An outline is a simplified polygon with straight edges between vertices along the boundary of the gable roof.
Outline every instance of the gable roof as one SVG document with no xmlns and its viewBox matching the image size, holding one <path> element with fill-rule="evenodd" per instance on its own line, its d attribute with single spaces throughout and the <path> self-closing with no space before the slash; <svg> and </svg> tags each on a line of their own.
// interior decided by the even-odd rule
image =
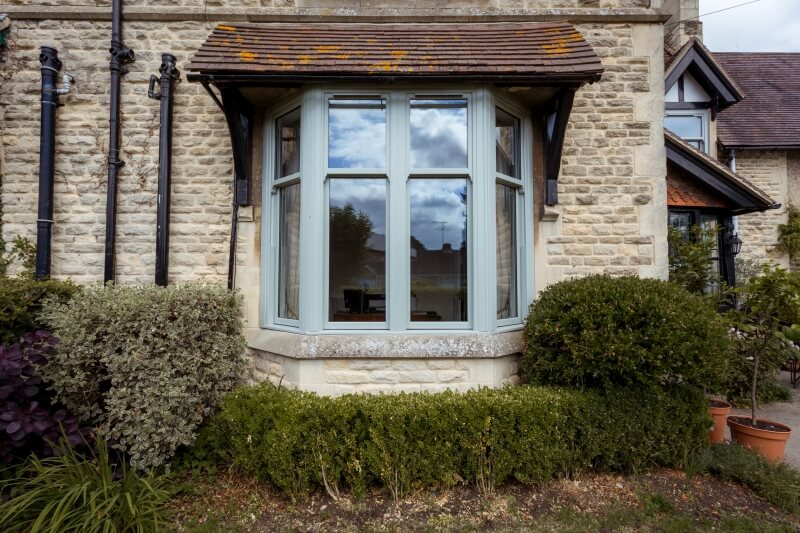
<svg viewBox="0 0 800 533">
<path fill-rule="evenodd" d="M 776 208 L 780 206 L 773 201 L 769 196 L 747 180 L 713 158 L 689 144 L 670 131 L 665 129 L 665 141 L 667 152 L 667 160 L 696 179 L 705 186 L 710 188 L 731 206 L 733 214 L 742 214 Z"/>
<path fill-rule="evenodd" d="M 487 81 L 540 84 L 567 83 L 580 84 L 599 80 L 603 70 L 599 57 L 575 27 L 566 22 L 528 23 L 404 24 L 282 23 L 218 25 L 197 52 L 187 67 L 191 78 L 201 77 L 266 83 L 284 80 L 310 81 L 321 80 L 341 80 L 378 81 L 405 79 L 461 81 Z"/>
<path fill-rule="evenodd" d="M 665 91 L 669 90 L 686 71 L 690 71 L 697 81 L 711 94 L 715 96 L 714 100 L 717 109 L 724 109 L 744 99 L 744 94 L 734 80 L 716 60 L 710 51 L 697 38 L 693 37 L 675 54 L 665 61 Z"/>
<path fill-rule="evenodd" d="M 715 57 L 737 80 L 747 94 L 747 105 L 735 105 L 718 115 L 718 139 L 728 148 L 791 148 L 800 149 L 800 53 L 716 53 Z"/>
</svg>

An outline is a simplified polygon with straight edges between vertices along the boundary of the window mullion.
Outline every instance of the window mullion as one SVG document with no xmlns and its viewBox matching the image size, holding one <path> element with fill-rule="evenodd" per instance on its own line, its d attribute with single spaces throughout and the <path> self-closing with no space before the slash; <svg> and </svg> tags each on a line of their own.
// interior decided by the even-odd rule
<svg viewBox="0 0 800 533">
<path fill-rule="evenodd" d="M 325 128 L 307 128 L 301 136 L 302 181 L 301 192 L 301 214 L 300 309 L 300 318 L 302 329 L 309 332 L 322 331 L 324 323 L 324 276 L 325 219 L 318 214 L 324 201 L 324 175 L 325 163 L 323 159 L 325 144 Z M 323 92 L 317 88 L 307 92 L 304 97 L 302 124 L 325 124 L 325 104 Z"/>
<path fill-rule="evenodd" d="M 472 210 L 470 222 L 472 238 L 469 248 L 472 252 L 471 294 L 472 328 L 478 331 L 491 331 L 495 329 L 497 304 L 496 233 L 496 203 L 495 179 L 494 100 L 489 90 L 481 89 L 476 92 L 473 101 L 473 123 L 471 129 L 473 146 L 471 206 Z"/>
<path fill-rule="evenodd" d="M 405 330 L 409 319 L 409 235 L 408 196 L 406 188 L 409 169 L 408 98 L 404 92 L 392 92 L 389 97 L 388 130 L 387 134 L 388 156 L 388 185 L 387 206 L 388 212 L 386 257 L 387 322 L 390 330 Z"/>
</svg>

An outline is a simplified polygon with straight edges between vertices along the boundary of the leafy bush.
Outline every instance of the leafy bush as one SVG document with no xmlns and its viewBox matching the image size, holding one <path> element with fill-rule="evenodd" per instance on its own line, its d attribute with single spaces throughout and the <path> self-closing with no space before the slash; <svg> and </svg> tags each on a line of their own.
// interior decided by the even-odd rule
<svg viewBox="0 0 800 533">
<path fill-rule="evenodd" d="M 447 487 L 465 481 L 487 491 L 509 479 L 531 484 L 589 469 L 628 472 L 660 465 L 678 465 L 689 452 L 705 448 L 710 420 L 703 395 L 695 389 L 674 386 L 665 390 L 625 390 L 604 392 L 527 386 L 477 390 L 461 394 L 453 392 L 369 396 L 356 394 L 333 398 L 263 384 L 239 389 L 227 395 L 207 431 L 213 435 L 204 442 L 215 442 L 236 465 L 290 494 L 304 493 L 314 487 L 324 487 L 335 497 L 345 485 L 358 494 L 371 484 L 387 487 L 396 499 L 417 488 L 429 486 Z"/>
<path fill-rule="evenodd" d="M 241 332 L 240 298 L 221 287 L 197 285 L 162 287 L 151 286 L 102 286 L 86 288 L 79 297 L 46 310 L 42 316 L 61 340 L 57 352 L 42 370 L 44 378 L 52 384 L 62 402 L 84 419 L 101 426 L 115 448 L 130 454 L 132 464 L 138 468 L 156 467 L 168 461 L 178 446 L 191 444 L 202 421 L 236 383 L 242 374 L 244 342 Z"/>
<path fill-rule="evenodd" d="M 170 497 L 169 478 L 153 473 L 143 476 L 128 468 L 124 460 L 119 467 L 111 463 L 105 442 L 99 436 L 94 443 L 98 452 L 87 457 L 79 455 L 71 446 L 61 444 L 58 456 L 45 459 L 31 458 L 23 472 L 23 476 L 8 482 L 0 494 L 9 498 L 0 507 L 0 531 L 56 532 L 69 531 L 100 531 L 153 532 L 165 529 L 167 516 L 163 507 Z"/>
<path fill-rule="evenodd" d="M 47 280 L 39 281 L 27 276 L 19 277 L 8 277 L 0 276 L 0 344 L 14 344 L 26 333 L 44 329 L 42 324 L 38 318 L 44 302 L 50 300 L 65 302 L 79 291 L 79 287 L 69 281 Z"/>
<path fill-rule="evenodd" d="M 733 481 L 746 486 L 771 503 L 787 512 L 796 514 L 800 512 L 800 472 L 784 464 L 773 464 L 758 454 L 737 445 L 713 445 L 709 452 L 711 456 L 708 471 L 723 481 Z"/>
<path fill-rule="evenodd" d="M 522 378 L 531 383 L 606 388 L 637 386 L 659 386 L 666 383 L 683 382 L 715 390 L 721 387 L 727 371 L 730 341 L 727 327 L 708 301 L 668 282 L 630 277 L 591 276 L 562 282 L 549 286 L 531 306 L 525 328 L 526 350 L 521 362 Z"/>
<path fill-rule="evenodd" d="M 740 359 L 738 365 L 749 369 L 751 390 L 751 415 L 754 425 L 756 422 L 756 410 L 760 377 L 765 371 L 769 376 L 784 361 L 797 354 L 798 348 L 783 334 L 783 327 L 800 323 L 800 275 L 788 272 L 784 269 L 768 265 L 763 268 L 761 275 L 752 279 L 745 285 L 737 289 L 738 308 L 729 314 L 738 336 L 735 345 L 737 355 Z M 736 382 L 730 388 L 735 389 Z"/>
<path fill-rule="evenodd" d="M 709 260 L 717 246 L 718 234 L 717 229 L 705 229 L 694 224 L 689 231 L 689 235 L 684 235 L 676 228 L 672 227 L 668 228 L 668 240 L 670 252 L 669 259 L 669 279 L 695 294 L 705 295 L 710 287 L 719 284 L 720 280 L 719 274 L 711 268 Z"/>
<path fill-rule="evenodd" d="M 47 364 L 47 356 L 53 353 L 57 340 L 46 331 L 25 334 L 20 342 L 9 347 L 0 345 L 0 433 L 5 437 L 0 440 L 0 461 L 8 464 L 16 462 L 33 453 L 41 457 L 53 454 L 49 443 L 58 441 L 63 430 L 70 445 L 76 446 L 81 443 L 86 432 L 81 430 L 76 417 L 68 415 L 66 410 L 52 403 L 52 396 L 37 373 L 35 366 Z"/>
<path fill-rule="evenodd" d="M 788 206 L 787 223 L 778 225 L 779 236 L 778 234 L 778 249 L 789 254 L 790 258 L 793 260 L 800 258 L 800 209 L 796 206 Z"/>
</svg>

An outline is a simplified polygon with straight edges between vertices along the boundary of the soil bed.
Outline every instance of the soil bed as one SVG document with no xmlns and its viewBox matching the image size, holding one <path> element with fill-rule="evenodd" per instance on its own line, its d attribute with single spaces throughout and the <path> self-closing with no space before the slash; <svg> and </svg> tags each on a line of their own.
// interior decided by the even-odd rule
<svg viewBox="0 0 800 533">
<path fill-rule="evenodd" d="M 471 487 L 461 486 L 443 491 L 420 490 L 395 503 L 386 492 L 374 491 L 359 499 L 344 495 L 335 501 L 325 493 L 315 493 L 293 500 L 240 473 L 226 472 L 213 477 L 196 477 L 185 480 L 192 492 L 176 498 L 172 505 L 177 514 L 175 526 L 186 531 L 480 531 L 488 530 L 521 531 L 799 531 L 800 518 L 784 513 L 741 486 L 720 481 L 710 476 L 700 475 L 688 480 L 682 471 L 660 470 L 636 476 L 588 475 L 572 480 L 553 481 L 538 487 L 507 485 L 488 495 L 481 495 Z"/>
</svg>

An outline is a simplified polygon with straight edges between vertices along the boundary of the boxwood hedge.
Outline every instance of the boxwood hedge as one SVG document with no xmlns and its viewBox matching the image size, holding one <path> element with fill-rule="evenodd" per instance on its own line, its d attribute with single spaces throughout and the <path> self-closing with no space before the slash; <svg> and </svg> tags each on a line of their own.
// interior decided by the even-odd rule
<svg viewBox="0 0 800 533">
<path fill-rule="evenodd" d="M 597 391 L 527 386 L 477 390 L 465 393 L 448 392 L 369 396 L 350 395 L 334 398 L 262 384 L 238 389 L 226 396 L 221 411 L 205 429 L 201 440 L 241 468 L 293 495 L 323 486 L 334 495 L 344 486 L 358 493 L 368 486 L 386 486 L 396 498 L 419 487 L 447 487 L 464 481 L 485 490 L 510 480 L 531 484 L 588 470 L 630 472 L 661 465 L 676 466 L 686 457 L 706 445 L 709 422 L 704 396 L 694 388 L 679 386 L 662 389 Z"/>
</svg>

